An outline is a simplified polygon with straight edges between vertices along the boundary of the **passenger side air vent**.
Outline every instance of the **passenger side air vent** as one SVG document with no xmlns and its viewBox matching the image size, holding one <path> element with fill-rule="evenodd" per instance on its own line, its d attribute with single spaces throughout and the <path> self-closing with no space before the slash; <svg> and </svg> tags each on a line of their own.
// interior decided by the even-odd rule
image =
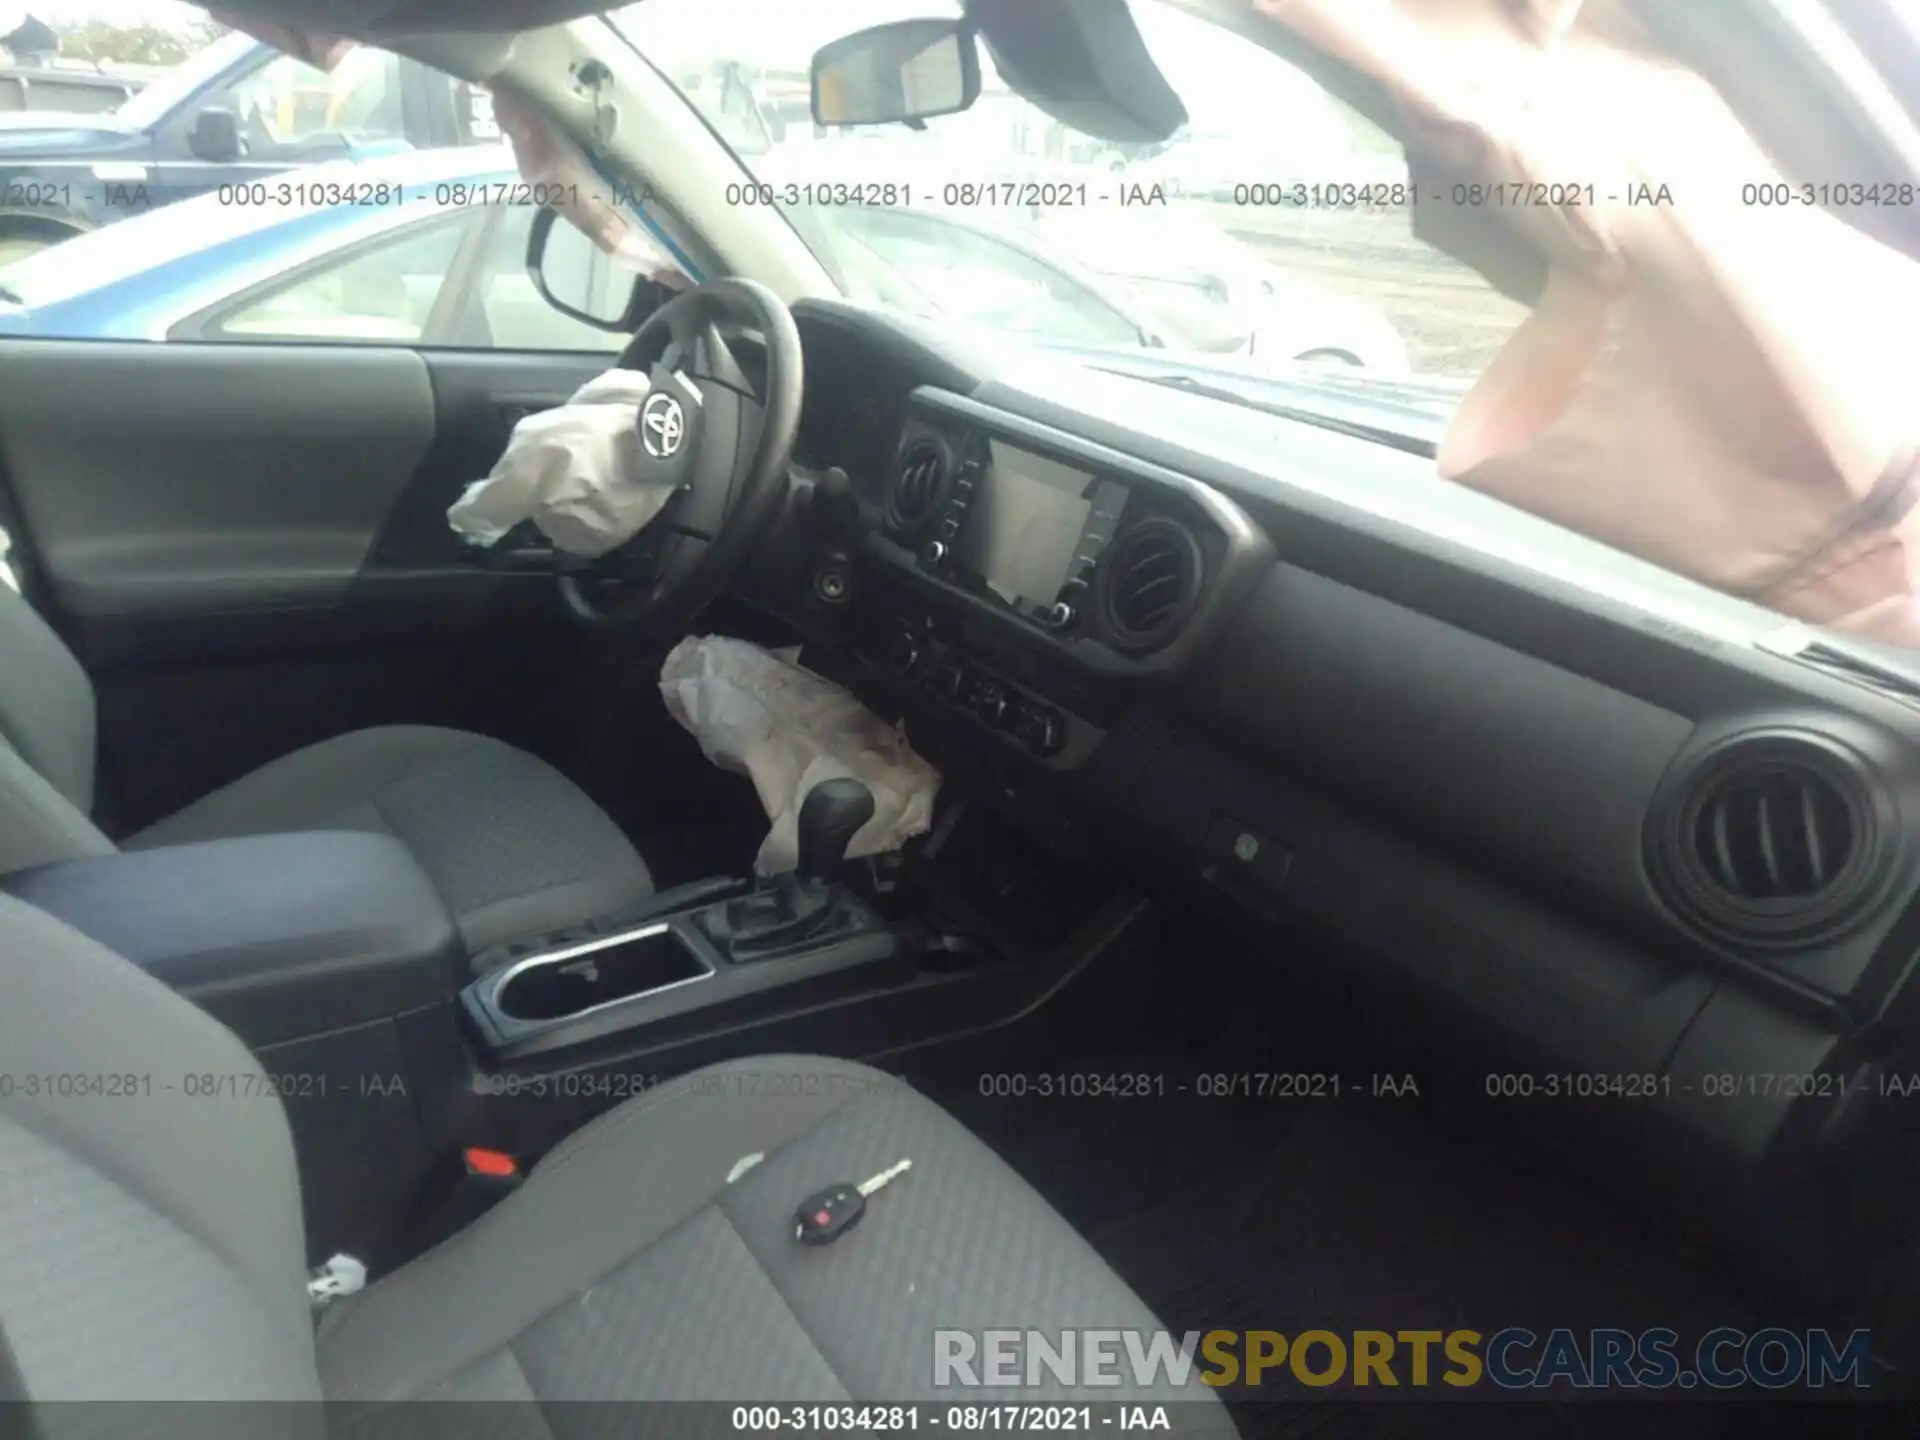
<svg viewBox="0 0 1920 1440">
<path fill-rule="evenodd" d="M 1655 850 L 1656 876 L 1679 911 L 1719 938 L 1747 944 L 1789 946 L 1830 938 L 1862 917 L 1880 871 L 1880 838 L 1872 783 L 1851 753 L 1813 735 L 1745 736 L 1725 744 L 1690 773 L 1665 814 Z"/>
<path fill-rule="evenodd" d="M 950 454 L 942 443 L 931 437 L 922 437 L 909 443 L 901 453 L 886 498 L 886 521 L 889 530 L 897 536 L 912 536 L 937 518 L 950 490 L 953 466 Z"/>
<path fill-rule="evenodd" d="M 1094 584 L 1096 609 L 1108 638 L 1125 651 L 1145 651 L 1163 646 L 1177 636 L 1200 596 L 1204 575 L 1204 559 L 1198 542 L 1184 526 L 1164 518 L 1152 518 L 1128 527 L 1117 536 L 1100 561 Z"/>
</svg>

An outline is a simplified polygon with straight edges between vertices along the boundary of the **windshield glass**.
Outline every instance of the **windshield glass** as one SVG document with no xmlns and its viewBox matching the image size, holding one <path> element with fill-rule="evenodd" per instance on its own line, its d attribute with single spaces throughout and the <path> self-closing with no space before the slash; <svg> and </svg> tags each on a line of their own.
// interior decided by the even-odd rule
<svg viewBox="0 0 1920 1440">
<path fill-rule="evenodd" d="M 234 32 L 224 36 L 188 59 L 167 69 L 118 108 L 116 116 L 131 129 L 147 129 L 163 120 L 169 113 L 250 51 L 262 48 L 259 42 L 244 33 Z"/>
<path fill-rule="evenodd" d="M 1413 237 L 1401 147 L 1296 69 L 1254 43 L 1155 0 L 1131 6 L 1149 51 L 1188 110 L 1188 122 L 1165 144 L 1107 142 L 1061 123 L 1008 89 L 982 48 L 982 95 L 967 111 L 928 119 L 920 131 L 901 124 L 822 128 L 811 122 L 809 72 L 813 51 L 839 36 L 891 20 L 958 16 L 957 4 L 906 0 L 729 0 L 643 0 L 608 17 L 704 116 L 759 182 L 743 184 L 738 201 L 811 212 L 801 231 L 852 298 L 993 329 L 1097 363 L 1119 356 L 1196 359 L 1231 373 L 1286 374 L 1308 365 L 1368 376 L 1464 381 L 1479 374 L 1526 313 L 1471 272 Z"/>
</svg>

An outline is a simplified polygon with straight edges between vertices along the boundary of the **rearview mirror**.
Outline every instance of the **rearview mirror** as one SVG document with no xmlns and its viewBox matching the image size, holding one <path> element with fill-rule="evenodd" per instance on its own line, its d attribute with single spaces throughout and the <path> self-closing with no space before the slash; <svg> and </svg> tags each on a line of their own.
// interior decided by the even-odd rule
<svg viewBox="0 0 1920 1440">
<path fill-rule="evenodd" d="M 197 112 L 188 139 L 189 149 L 194 156 L 209 163 L 229 163 L 241 157 L 242 149 L 237 118 L 231 109 L 210 106 Z"/>
<path fill-rule="evenodd" d="M 811 64 L 811 109 L 815 124 L 840 126 L 918 121 L 967 109 L 978 97 L 981 86 L 979 59 L 972 31 L 961 23 L 942 19 L 899 21 L 874 27 L 838 39 L 816 51 Z"/>
<path fill-rule="evenodd" d="M 656 298 L 653 286 L 641 284 L 641 277 L 624 268 L 555 210 L 543 208 L 535 217 L 530 231 L 526 265 L 530 280 L 539 296 L 556 310 L 590 326 L 618 333 L 636 330 Z"/>
</svg>

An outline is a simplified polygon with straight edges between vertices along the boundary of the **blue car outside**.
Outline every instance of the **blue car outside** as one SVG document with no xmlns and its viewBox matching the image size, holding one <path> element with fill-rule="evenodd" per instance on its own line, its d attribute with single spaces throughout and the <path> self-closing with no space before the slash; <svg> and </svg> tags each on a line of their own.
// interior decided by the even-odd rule
<svg viewBox="0 0 1920 1440">
<path fill-rule="evenodd" d="M 205 196 L 74 239 L 0 268 L 0 335 L 69 339 L 164 340 L 198 314 L 309 263 L 440 215 L 487 201 L 519 180 L 507 150 L 495 146 L 405 155 L 367 164 L 327 165 Z M 343 187 L 373 203 L 325 203 Z"/>
</svg>

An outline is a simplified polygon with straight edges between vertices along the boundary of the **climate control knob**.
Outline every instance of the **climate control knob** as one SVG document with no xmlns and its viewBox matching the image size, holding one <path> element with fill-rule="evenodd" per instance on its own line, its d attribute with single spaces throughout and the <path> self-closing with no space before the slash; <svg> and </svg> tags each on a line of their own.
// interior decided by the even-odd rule
<svg viewBox="0 0 1920 1440">
<path fill-rule="evenodd" d="M 904 678 L 912 675 L 922 660 L 922 649 L 920 639 L 914 631 L 902 628 L 890 641 L 885 657 L 886 668 L 895 676 Z"/>
<path fill-rule="evenodd" d="M 1064 746 L 1066 737 L 1064 720 L 1059 712 L 1043 706 L 1036 706 L 1026 710 L 1018 717 L 1015 727 L 1016 736 L 1027 748 L 1043 758 L 1050 758 L 1059 753 Z"/>
</svg>

